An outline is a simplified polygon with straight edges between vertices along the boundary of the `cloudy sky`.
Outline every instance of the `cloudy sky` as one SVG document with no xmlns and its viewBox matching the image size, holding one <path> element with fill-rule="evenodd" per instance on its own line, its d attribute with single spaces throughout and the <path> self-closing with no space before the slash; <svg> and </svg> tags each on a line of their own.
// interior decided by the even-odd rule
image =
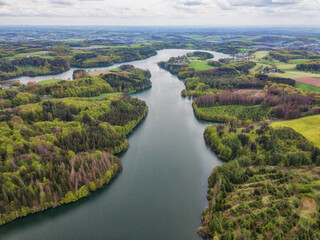
<svg viewBox="0 0 320 240">
<path fill-rule="evenodd" d="M 320 0 L 0 0 L 0 25 L 65 25 L 206 25 L 217 26 L 258 25 L 301 25 L 320 26 Z"/>
</svg>

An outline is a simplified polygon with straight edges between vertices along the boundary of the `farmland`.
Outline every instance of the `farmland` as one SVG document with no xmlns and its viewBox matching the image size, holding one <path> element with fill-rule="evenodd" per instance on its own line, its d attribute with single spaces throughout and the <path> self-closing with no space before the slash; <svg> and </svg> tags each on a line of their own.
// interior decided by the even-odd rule
<svg viewBox="0 0 320 240">
<path fill-rule="evenodd" d="M 320 92 L 320 87 L 319 87 L 312 85 L 300 82 L 297 81 L 295 86 L 300 89 L 302 89 L 308 91 Z"/>
</svg>

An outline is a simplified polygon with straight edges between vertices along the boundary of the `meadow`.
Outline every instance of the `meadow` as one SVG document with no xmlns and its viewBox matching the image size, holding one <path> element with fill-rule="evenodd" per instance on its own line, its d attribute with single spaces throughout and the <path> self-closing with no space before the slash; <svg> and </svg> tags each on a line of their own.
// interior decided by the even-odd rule
<svg viewBox="0 0 320 240">
<path fill-rule="evenodd" d="M 316 92 L 320 92 L 320 87 L 319 87 L 312 85 L 300 82 L 297 81 L 295 87 L 303 90 Z"/>
<path fill-rule="evenodd" d="M 271 126 L 276 128 L 277 127 L 289 127 L 300 133 L 306 138 L 314 144 L 315 146 L 320 147 L 320 115 L 315 115 L 313 116 L 309 116 L 293 120 L 275 122 L 271 123 Z"/>
<path fill-rule="evenodd" d="M 191 67 L 195 69 L 197 71 L 207 70 L 215 68 L 212 66 L 208 65 L 207 61 L 191 61 L 189 65 L 189 67 Z"/>
<path fill-rule="evenodd" d="M 54 83 L 57 83 L 63 80 L 59 79 L 49 79 L 47 80 L 43 80 L 36 83 L 39 85 L 46 85 Z"/>
</svg>

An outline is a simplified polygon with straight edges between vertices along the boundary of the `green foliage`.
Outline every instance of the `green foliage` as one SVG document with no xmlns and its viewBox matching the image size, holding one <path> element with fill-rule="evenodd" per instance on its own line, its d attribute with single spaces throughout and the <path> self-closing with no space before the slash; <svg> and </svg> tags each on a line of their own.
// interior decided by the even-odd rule
<svg viewBox="0 0 320 240">
<path fill-rule="evenodd" d="M 27 57 L 23 58 L 19 58 L 12 60 L 0 60 L 0 80 L 4 80 L 15 77 L 23 75 L 32 76 L 52 74 L 57 74 L 66 71 L 70 69 L 70 64 L 66 58 L 57 57 L 53 59 L 49 59 L 38 57 Z"/>
<path fill-rule="evenodd" d="M 135 98 L 111 95 L 102 100 L 93 100 L 81 98 L 69 98 L 49 100 L 36 103 L 30 103 L 36 100 L 35 95 L 17 90 L 1 92 L 7 100 L 20 106 L 13 108 L 8 107 L 0 111 L 0 179 L 1 183 L 0 200 L 0 225 L 35 212 L 73 202 L 88 195 L 89 191 L 93 191 L 110 182 L 117 173 L 122 168 L 120 159 L 112 155 L 127 149 L 128 145 L 126 137 L 147 113 L 147 107 L 144 102 Z M 65 92 L 70 92 L 73 85 L 65 85 L 60 82 L 65 88 Z"/>
<path fill-rule="evenodd" d="M 151 72 L 136 68 L 130 65 L 125 65 L 121 67 L 126 70 L 125 72 L 104 74 L 105 75 L 93 77 L 91 76 L 86 76 L 83 78 L 77 78 L 72 81 L 60 81 L 56 83 L 47 84 L 42 86 L 28 84 L 26 88 L 37 94 L 42 95 L 50 95 L 55 98 L 76 97 L 93 97 L 98 96 L 105 93 L 110 93 L 119 92 L 130 93 L 147 88 L 151 87 L 150 74 Z"/>
<path fill-rule="evenodd" d="M 222 106 L 208 107 L 203 107 L 199 108 L 194 106 L 195 115 L 201 119 L 222 122 L 229 122 L 237 119 L 241 120 L 245 120 L 260 121 L 270 117 L 272 109 L 271 107 L 264 107 L 260 105 L 251 106 L 233 105 Z"/>
<path fill-rule="evenodd" d="M 319 188 L 315 187 L 320 180 L 319 169 L 304 167 L 289 168 L 269 166 L 252 166 L 244 168 L 237 160 L 234 160 L 214 169 L 209 179 L 209 184 L 208 195 L 209 204 L 202 217 L 203 223 L 201 229 L 203 238 L 208 236 L 219 239 L 316 239 L 319 233 L 320 228 L 318 223 L 319 217 Z"/>
<path fill-rule="evenodd" d="M 297 59 L 304 59 L 309 58 L 307 59 L 315 58 L 319 58 L 319 56 L 314 53 L 302 50 L 279 50 L 277 51 L 270 51 L 270 56 L 280 61 L 287 62 L 288 60 Z"/>
<path fill-rule="evenodd" d="M 243 156 L 250 158 L 245 162 L 251 162 L 260 165 L 268 164 L 269 165 L 279 165 L 292 166 L 309 165 L 313 163 L 317 163 L 317 157 L 320 153 L 319 149 L 318 149 L 301 135 L 290 128 L 280 128 L 274 129 L 270 127 L 263 125 L 259 128 L 249 127 L 237 129 L 230 126 L 218 125 L 220 126 L 210 126 L 205 130 L 204 137 L 214 151 L 218 153 L 221 158 L 228 160 L 238 159 Z"/>
</svg>

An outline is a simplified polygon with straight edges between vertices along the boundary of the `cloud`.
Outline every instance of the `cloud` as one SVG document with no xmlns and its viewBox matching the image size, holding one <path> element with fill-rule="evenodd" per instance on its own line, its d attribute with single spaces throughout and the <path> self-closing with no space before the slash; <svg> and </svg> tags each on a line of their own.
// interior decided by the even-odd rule
<svg viewBox="0 0 320 240">
<path fill-rule="evenodd" d="M 228 0 L 228 1 L 231 7 L 232 6 L 239 7 L 237 6 L 246 7 L 267 7 L 282 6 L 295 5 L 300 1 L 296 0 L 257 0 L 253 1 L 249 0 Z"/>
<path fill-rule="evenodd" d="M 66 5 L 69 6 L 74 4 L 70 1 L 66 0 L 52 0 L 51 3 L 57 5 Z"/>
<path fill-rule="evenodd" d="M 182 5 L 189 6 L 200 6 L 205 5 L 207 4 L 201 1 L 195 1 L 197 0 L 193 1 L 189 1 L 181 2 Z"/>
<path fill-rule="evenodd" d="M 3 2 L 5 1 L 0 1 L 0 7 L 3 6 L 7 5 L 9 3 Z"/>
<path fill-rule="evenodd" d="M 112 25 L 122 24 L 125 25 L 197 25 L 251 25 L 306 24 L 320 25 L 320 0 L 178 0 L 174 1 L 170 0 L 129 0 L 125 1 L 113 0 L 0 0 L 0 24 L 53 24 L 57 23 L 74 25 L 81 24 Z"/>
</svg>

